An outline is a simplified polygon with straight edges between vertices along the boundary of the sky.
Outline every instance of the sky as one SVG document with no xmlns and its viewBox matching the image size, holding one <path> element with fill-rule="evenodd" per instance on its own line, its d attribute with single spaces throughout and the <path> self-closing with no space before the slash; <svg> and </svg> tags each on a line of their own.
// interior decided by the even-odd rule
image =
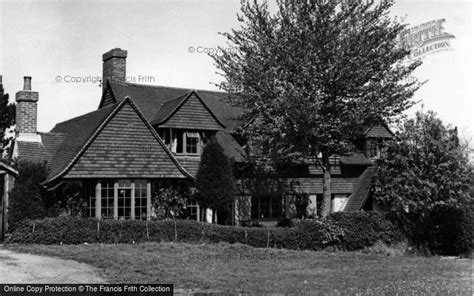
<svg viewBox="0 0 474 296">
<path fill-rule="evenodd" d="M 5 90 L 14 100 L 14 94 L 23 88 L 23 76 L 32 76 L 32 89 L 39 92 L 38 119 L 38 131 L 48 131 L 57 123 L 97 109 L 102 92 L 98 80 L 102 74 L 102 54 L 111 49 L 118 47 L 128 51 L 127 64 L 127 78 L 137 83 L 215 90 L 215 84 L 221 81 L 211 58 L 205 53 L 225 45 L 225 38 L 217 33 L 240 27 L 236 17 L 240 6 L 240 0 L 117 1 L 54 1 L 0 0 L 0 70 Z M 455 36 L 448 41 L 450 50 L 429 54 L 422 58 L 423 64 L 414 74 L 419 79 L 428 82 L 416 93 L 414 100 L 421 102 L 406 113 L 410 117 L 419 109 L 436 111 L 444 122 L 457 126 L 461 136 L 468 141 L 474 141 L 473 106 L 473 52 L 473 0 L 398 0 L 392 9 L 392 16 L 402 17 L 412 27 L 434 20 L 445 19 L 443 26 L 445 32 Z"/>
</svg>

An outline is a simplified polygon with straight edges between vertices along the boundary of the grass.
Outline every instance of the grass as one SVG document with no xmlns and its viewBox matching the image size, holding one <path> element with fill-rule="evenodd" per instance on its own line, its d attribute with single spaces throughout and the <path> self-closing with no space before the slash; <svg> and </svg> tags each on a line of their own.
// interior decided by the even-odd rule
<svg viewBox="0 0 474 296">
<path fill-rule="evenodd" d="M 15 251 L 72 259 L 92 265 L 103 271 L 103 276 L 113 283 L 174 283 L 175 290 L 190 291 L 214 291 L 235 293 L 240 292 L 253 294 L 271 293 L 353 295 L 409 294 L 472 295 L 472 261 L 468 259 L 459 259 L 435 257 L 390 256 L 378 254 L 368 254 L 357 252 L 322 252 L 269 249 L 258 249 L 238 244 L 233 245 L 227 244 L 200 245 L 181 243 L 146 243 L 131 245 L 126 244 L 108 245 L 97 244 L 87 245 L 6 245 L 5 248 Z"/>
</svg>

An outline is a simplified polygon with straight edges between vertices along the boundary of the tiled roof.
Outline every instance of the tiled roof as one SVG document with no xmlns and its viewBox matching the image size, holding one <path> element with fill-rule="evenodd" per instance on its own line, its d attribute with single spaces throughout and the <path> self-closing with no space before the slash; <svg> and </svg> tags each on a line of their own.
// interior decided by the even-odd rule
<svg viewBox="0 0 474 296">
<path fill-rule="evenodd" d="M 150 120 L 151 124 L 159 124 L 168 119 L 176 110 L 188 97 L 191 94 L 187 93 L 186 94 L 179 97 L 175 99 L 170 100 L 162 104 L 161 106 L 155 115 Z"/>
<path fill-rule="evenodd" d="M 372 165 L 372 163 L 363 153 L 359 152 L 352 152 L 340 157 L 340 160 L 341 164 L 346 165 L 361 165 L 368 166 Z"/>
<path fill-rule="evenodd" d="M 364 205 L 370 193 L 371 183 L 377 169 L 373 166 L 366 168 L 364 172 L 360 176 L 357 180 L 353 193 L 350 196 L 344 211 L 348 212 L 359 211 Z"/>
<path fill-rule="evenodd" d="M 177 128 L 194 129 L 221 130 L 225 127 L 195 91 L 190 92 L 177 98 L 164 103 L 150 121 L 151 125 L 158 125 L 161 127 Z"/>
<path fill-rule="evenodd" d="M 46 161 L 51 157 L 42 142 L 22 141 L 16 141 L 15 144 L 18 151 L 19 159 L 28 161 L 37 162 L 41 162 Z"/>
<path fill-rule="evenodd" d="M 109 82 L 108 86 L 112 91 L 116 101 L 120 101 L 126 97 L 130 97 L 139 108 L 146 118 L 151 121 L 153 117 L 157 113 L 161 106 L 167 102 L 178 98 L 190 93 L 193 89 L 178 88 L 172 87 L 143 85 L 130 83 Z M 244 110 L 229 103 L 229 97 L 227 93 L 223 92 L 204 90 L 194 90 L 221 123 L 229 130 L 233 130 L 241 124 L 239 117 Z M 100 106 L 104 103 L 102 99 Z"/>
<path fill-rule="evenodd" d="M 391 131 L 385 123 L 381 123 L 383 124 L 375 124 L 370 127 L 365 128 L 365 137 L 370 138 L 393 138 L 394 136 L 393 132 Z"/>
<path fill-rule="evenodd" d="M 225 154 L 230 158 L 237 162 L 241 162 L 245 161 L 245 153 L 243 149 L 237 142 L 231 134 L 227 131 L 218 131 L 216 135 L 217 140 L 219 144 L 223 147 Z"/>
<path fill-rule="evenodd" d="M 81 151 L 86 148 L 87 144 L 91 142 L 93 138 L 100 130 L 118 111 L 125 102 L 129 102 L 134 109 L 139 112 L 138 108 L 135 106 L 131 100 L 125 100 L 72 119 L 58 124 L 53 128 L 50 134 L 56 134 L 63 137 L 63 141 L 58 146 L 54 146 L 53 140 L 49 143 L 50 147 L 55 147 L 56 151 L 51 158 L 50 164 L 50 172 L 47 183 L 52 181 L 63 174 L 72 164 L 76 159 Z M 188 174 L 174 158 L 156 134 L 152 127 L 147 123 L 148 127 L 170 158 L 178 168 L 185 176 L 189 176 Z M 146 120 L 140 113 L 137 114 Z"/>
<path fill-rule="evenodd" d="M 56 133 L 50 132 L 46 133 L 40 132 L 40 137 L 41 135 L 42 142 L 45 148 L 48 153 L 48 162 L 51 161 L 51 157 L 55 154 L 57 150 L 66 138 L 67 134 L 65 133 Z"/>
<path fill-rule="evenodd" d="M 58 144 L 59 148 L 52 143 L 56 141 L 50 141 L 50 147 L 55 150 L 55 151 L 49 162 L 50 172 L 48 180 L 60 174 L 71 162 L 78 153 L 84 146 L 98 128 L 118 105 L 116 104 L 83 115 L 57 124 L 51 131 L 50 135 L 56 134 L 63 138 L 61 144 Z"/>
</svg>

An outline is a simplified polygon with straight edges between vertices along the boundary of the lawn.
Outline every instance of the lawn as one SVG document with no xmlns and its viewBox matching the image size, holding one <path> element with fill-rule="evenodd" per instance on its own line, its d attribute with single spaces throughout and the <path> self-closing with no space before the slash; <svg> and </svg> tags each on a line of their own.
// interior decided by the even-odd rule
<svg viewBox="0 0 474 296">
<path fill-rule="evenodd" d="M 132 245 L 125 244 L 111 245 L 94 244 L 88 245 L 6 245 L 5 248 L 16 251 L 72 259 L 92 265 L 103 271 L 103 276 L 113 283 L 174 283 L 175 290 L 186 291 L 227 292 L 249 294 L 275 293 L 306 294 L 358 295 L 404 294 L 472 295 L 472 260 L 435 257 L 418 257 L 398 255 L 391 256 L 356 252 L 328 252 L 296 251 L 272 249 L 259 249 L 237 244 L 205 244 L 201 245 L 181 243 L 145 243 Z"/>
</svg>

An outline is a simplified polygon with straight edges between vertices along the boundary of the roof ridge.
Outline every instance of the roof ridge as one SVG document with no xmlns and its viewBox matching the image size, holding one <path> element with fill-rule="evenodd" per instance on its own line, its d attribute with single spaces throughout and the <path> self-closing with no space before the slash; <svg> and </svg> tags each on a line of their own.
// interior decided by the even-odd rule
<svg viewBox="0 0 474 296">
<path fill-rule="evenodd" d="M 110 81 L 111 85 L 113 83 L 118 84 L 124 86 L 143 87 L 156 88 L 167 88 L 177 90 L 189 91 L 204 92 L 210 92 L 222 94 L 226 94 L 228 93 L 224 91 L 212 90 L 201 89 L 193 88 L 188 88 L 172 86 L 158 85 L 141 84 L 137 83 L 128 82 Z"/>
<path fill-rule="evenodd" d="M 120 104 L 120 102 L 117 103 L 91 111 L 87 113 L 77 116 L 61 122 L 56 123 L 52 130 L 51 131 L 46 133 L 59 133 L 57 132 L 52 132 L 58 125 L 67 123 L 81 118 L 89 115 L 95 112 L 102 111 L 103 111 L 108 108 L 111 108 L 117 105 L 118 104 Z"/>
</svg>

